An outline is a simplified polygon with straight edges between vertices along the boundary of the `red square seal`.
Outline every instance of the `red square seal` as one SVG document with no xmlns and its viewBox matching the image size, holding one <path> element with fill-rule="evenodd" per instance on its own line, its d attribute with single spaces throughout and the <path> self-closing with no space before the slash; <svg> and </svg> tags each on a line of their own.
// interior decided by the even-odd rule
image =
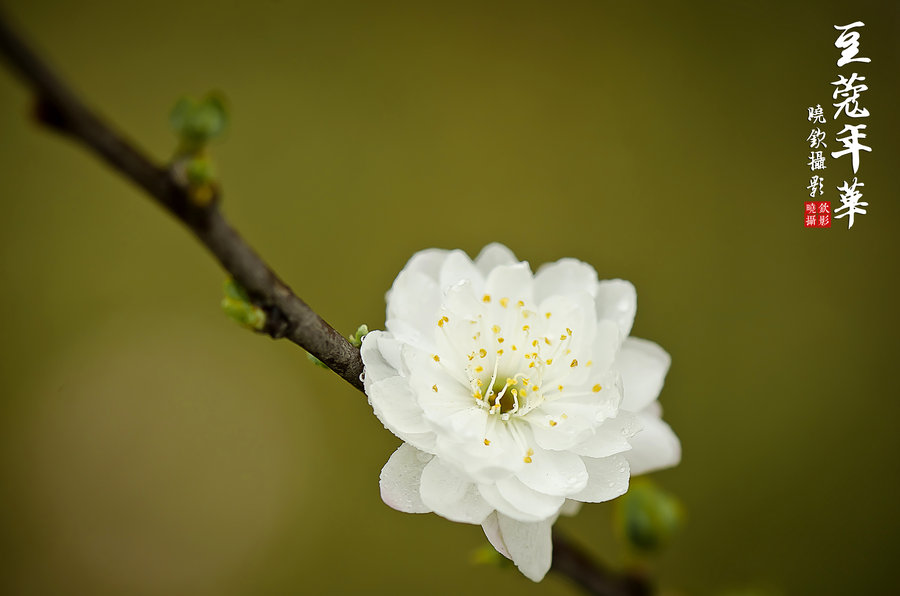
<svg viewBox="0 0 900 596">
<path fill-rule="evenodd" d="M 826 201 L 813 201 L 811 202 L 805 202 L 804 214 L 805 216 L 805 222 L 804 227 L 809 228 L 831 228 L 831 215 L 830 202 Z"/>
</svg>

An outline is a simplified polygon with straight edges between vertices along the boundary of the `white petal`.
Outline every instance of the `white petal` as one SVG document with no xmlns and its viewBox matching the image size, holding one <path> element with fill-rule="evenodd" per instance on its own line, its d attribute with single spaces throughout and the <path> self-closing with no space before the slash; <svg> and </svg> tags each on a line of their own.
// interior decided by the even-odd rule
<svg viewBox="0 0 900 596">
<path fill-rule="evenodd" d="M 478 488 L 479 492 L 486 501 L 498 512 L 515 518 L 521 521 L 527 521 L 529 522 L 540 521 L 545 518 L 544 516 L 532 514 L 518 509 L 501 494 L 495 483 L 479 483 Z"/>
<path fill-rule="evenodd" d="M 638 417 L 644 428 L 628 441 L 632 444 L 632 450 L 625 454 L 631 466 L 632 474 L 637 475 L 673 466 L 679 463 L 681 456 L 681 450 L 680 441 L 668 425 L 657 416 L 643 412 Z"/>
<path fill-rule="evenodd" d="M 596 332 L 591 350 L 591 356 L 594 366 L 601 370 L 604 370 L 611 367 L 616 359 L 618 352 L 623 341 L 623 337 L 619 328 L 616 323 L 607 319 L 599 319 L 596 324 Z"/>
<path fill-rule="evenodd" d="M 475 524 L 481 524 L 494 509 L 481 496 L 474 485 L 436 456 L 426 466 L 421 477 L 421 492 L 422 502 L 437 514 L 452 521 Z"/>
<path fill-rule="evenodd" d="M 404 368 L 401 354 L 402 344 L 383 331 L 375 330 L 365 336 L 360 350 L 365 369 L 365 383 L 367 387 L 376 382 L 399 375 Z"/>
<path fill-rule="evenodd" d="M 497 507 L 498 511 L 522 521 L 534 521 L 556 515 L 565 500 L 562 496 L 548 495 L 537 491 L 527 486 L 515 477 L 510 477 L 497 482 L 496 486 L 499 493 L 514 509 L 507 511 Z"/>
<path fill-rule="evenodd" d="M 583 505 L 581 502 L 570 499 L 567 499 L 563 505 L 560 510 L 561 515 L 569 516 L 573 516 L 577 515 L 580 511 Z"/>
<path fill-rule="evenodd" d="M 535 297 L 538 303 L 551 296 L 573 294 L 584 292 L 594 296 L 597 290 L 597 274 L 593 267 L 576 259 L 567 258 L 540 267 L 535 276 Z"/>
<path fill-rule="evenodd" d="M 510 249 L 499 243 L 491 243 L 483 248 L 479 255 L 475 260 L 475 264 L 482 273 L 487 276 L 491 270 L 499 266 L 516 264 L 518 261 Z"/>
<path fill-rule="evenodd" d="M 484 277 L 468 256 L 462 250 L 454 250 L 448 256 L 441 268 L 439 285 L 442 293 L 454 285 L 462 281 L 470 281 L 474 290 L 479 293 L 483 288 L 484 282 Z"/>
<path fill-rule="evenodd" d="M 426 433 L 431 430 L 425 419 L 421 408 L 418 404 L 410 388 L 407 380 L 401 377 L 392 377 L 372 384 L 368 387 L 367 394 L 370 402 L 376 415 L 386 427 L 399 437 L 405 439 L 405 434 Z"/>
<path fill-rule="evenodd" d="M 528 263 L 524 262 L 512 265 L 496 267 L 488 274 L 485 285 L 484 293 L 492 295 L 498 300 L 504 296 L 523 300 L 527 303 L 533 303 L 533 277 Z"/>
<path fill-rule="evenodd" d="M 426 348 L 432 344 L 440 309 L 441 293 L 438 282 L 425 274 L 417 271 L 403 271 L 396 279 L 386 298 L 387 302 L 386 329 L 397 338 Z"/>
<path fill-rule="evenodd" d="M 623 343 L 616 360 L 616 366 L 622 374 L 624 389 L 622 408 L 629 411 L 638 412 L 656 399 L 661 390 L 672 359 L 667 352 L 654 342 L 637 338 L 627 338 Z"/>
<path fill-rule="evenodd" d="M 441 267 L 451 252 L 450 250 L 433 248 L 423 250 L 418 252 L 413 255 L 401 271 L 400 275 L 412 272 L 422 273 L 434 281 L 438 280 Z"/>
<path fill-rule="evenodd" d="M 498 525 L 506 550 L 515 564 L 524 575 L 533 581 L 538 582 L 542 580 L 550 568 L 552 560 L 552 539 L 551 530 L 556 518 L 552 517 L 538 522 L 524 523 L 498 513 Z"/>
<path fill-rule="evenodd" d="M 573 499 L 584 502 L 600 502 L 607 501 L 623 494 L 627 491 L 629 480 L 629 464 L 621 454 L 609 457 L 596 459 L 592 458 L 584 458 L 584 463 L 590 477 L 584 490 L 572 496 Z"/>
<path fill-rule="evenodd" d="M 484 429 L 486 435 L 471 440 L 461 441 L 459 437 L 443 433 L 437 438 L 437 447 L 443 458 L 449 461 L 475 482 L 486 485 L 492 485 L 497 481 L 515 474 L 525 465 L 523 460 L 524 454 L 520 445 L 510 432 L 507 424 L 495 423 Z"/>
<path fill-rule="evenodd" d="M 615 321 L 619 327 L 623 337 L 627 337 L 632 327 L 636 311 L 636 290 L 631 282 L 619 279 L 600 281 L 596 293 L 597 319 L 606 319 Z"/>
<path fill-rule="evenodd" d="M 606 457 L 627 451 L 632 448 L 629 439 L 642 429 L 637 415 L 629 412 L 619 411 L 616 417 L 605 421 L 595 429 L 594 435 L 572 448 L 573 452 L 586 457 L 599 458 Z"/>
<path fill-rule="evenodd" d="M 532 461 L 520 469 L 516 476 L 522 483 L 540 493 L 558 496 L 567 496 L 578 492 L 584 488 L 588 480 L 588 475 L 581 457 L 566 451 L 553 451 L 538 449 L 531 457 Z"/>
<path fill-rule="evenodd" d="M 481 524 L 484 532 L 490 543 L 500 554 L 509 559 L 512 559 L 503 541 L 499 526 L 499 521 L 497 512 L 495 511 L 488 516 Z"/>
<path fill-rule="evenodd" d="M 380 490 L 383 501 L 391 507 L 397 510 L 409 513 L 427 513 L 431 511 L 422 501 L 420 497 L 420 481 L 423 470 L 431 456 L 420 451 L 405 443 L 394 452 L 381 471 L 380 480 Z"/>
</svg>

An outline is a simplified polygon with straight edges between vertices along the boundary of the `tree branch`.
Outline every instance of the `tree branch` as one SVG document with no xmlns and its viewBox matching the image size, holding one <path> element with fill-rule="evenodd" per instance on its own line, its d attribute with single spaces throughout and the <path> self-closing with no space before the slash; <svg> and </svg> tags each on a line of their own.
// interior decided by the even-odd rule
<svg viewBox="0 0 900 596">
<path fill-rule="evenodd" d="M 266 327 L 261 331 L 275 338 L 286 338 L 307 350 L 353 386 L 363 392 L 363 384 L 360 378 L 363 368 L 359 351 L 319 316 L 283 282 L 229 224 L 218 208 L 218 196 L 203 203 L 193 200 L 187 183 L 174 174 L 172 168 L 160 167 L 86 106 L 10 26 L 0 10 L 0 50 L 15 71 L 36 94 L 36 118 L 43 124 L 85 145 L 122 176 L 142 188 L 162 207 L 187 227 L 240 285 L 244 287 L 255 304 L 266 311 Z M 646 596 L 651 593 L 648 583 L 637 578 L 619 576 L 600 566 L 558 531 L 554 531 L 553 569 L 570 578 L 589 593 L 599 596 Z"/>
<path fill-rule="evenodd" d="M 217 199 L 200 204 L 192 199 L 186 182 L 176 180 L 171 169 L 158 166 L 87 107 L 75 95 L 12 29 L 0 13 L 0 49 L 17 73 L 36 93 L 36 115 L 39 121 L 84 144 L 124 177 L 141 187 L 160 205 L 189 228 L 234 279 L 246 289 L 253 302 L 267 312 L 267 324 L 263 331 L 274 338 L 285 337 L 310 352 L 353 386 L 362 391 L 363 387 L 360 377 L 363 367 L 359 351 L 319 316 L 282 281 L 228 223 L 219 209 Z"/>
<path fill-rule="evenodd" d="M 645 577 L 633 574 L 617 574 L 603 567 L 586 552 L 555 527 L 553 533 L 553 557 L 551 569 L 568 577 L 588 593 L 597 596 L 650 596 L 654 589 Z"/>
</svg>

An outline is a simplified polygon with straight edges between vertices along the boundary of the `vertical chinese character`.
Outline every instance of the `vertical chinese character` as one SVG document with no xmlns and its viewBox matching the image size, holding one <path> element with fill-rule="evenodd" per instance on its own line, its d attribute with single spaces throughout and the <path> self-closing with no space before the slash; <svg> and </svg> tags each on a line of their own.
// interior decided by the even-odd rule
<svg viewBox="0 0 900 596">
<path fill-rule="evenodd" d="M 837 66 L 841 67 L 851 62 L 863 62 L 868 63 L 871 59 L 863 57 L 857 59 L 856 56 L 859 52 L 859 33 L 851 29 L 864 26 L 863 22 L 857 21 L 850 24 L 842 26 L 834 26 L 835 29 L 841 31 L 834 45 L 838 48 L 842 50 L 841 57 L 837 62 Z"/>
<path fill-rule="evenodd" d="M 871 148 L 860 143 L 860 139 L 866 138 L 867 134 L 860 132 L 861 130 L 867 128 L 865 124 L 853 125 L 847 124 L 838 134 L 850 133 L 845 137 L 837 137 L 836 140 L 840 141 L 844 146 L 844 150 L 832 152 L 831 157 L 838 158 L 849 153 L 852 159 L 852 164 L 853 174 L 857 173 L 859 165 L 859 153 L 861 150 L 871 152 Z"/>
<path fill-rule="evenodd" d="M 840 96 L 843 100 L 833 104 L 837 109 L 833 118 L 837 119 L 841 112 L 845 112 L 847 116 L 854 118 L 869 117 L 869 111 L 865 108 L 860 108 L 858 101 L 861 93 L 869 88 L 864 84 L 854 85 L 855 82 L 865 80 L 865 76 L 859 76 L 854 72 L 848 80 L 843 75 L 839 75 L 839 80 L 831 82 L 836 88 L 833 93 L 833 99 L 838 99 Z"/>
<path fill-rule="evenodd" d="M 815 175 L 810 178 L 810 185 L 806 187 L 810 192 L 809 196 L 814 198 L 817 194 L 820 196 L 823 194 L 824 178 L 817 175 Z"/>
<path fill-rule="evenodd" d="M 810 152 L 810 160 L 807 165 L 809 165 L 811 171 L 814 171 L 826 169 L 825 160 L 825 156 L 823 155 L 823 151 L 817 151 L 813 152 Z"/>
<path fill-rule="evenodd" d="M 810 134 L 806 140 L 810 143 L 810 148 L 828 147 L 824 140 L 826 136 L 826 132 L 821 130 L 817 127 L 811 130 Z"/>
<path fill-rule="evenodd" d="M 826 123 L 823 110 L 822 105 L 818 104 L 814 107 L 808 107 L 808 121 L 816 123 Z"/>
<path fill-rule="evenodd" d="M 847 216 L 849 221 L 848 229 L 852 228 L 855 214 L 866 214 L 866 210 L 861 208 L 869 206 L 867 202 L 863 202 L 859 200 L 863 196 L 861 192 L 856 189 L 864 185 L 864 183 L 858 182 L 856 177 L 854 177 L 852 184 L 844 181 L 843 185 L 837 188 L 841 193 L 840 197 L 842 205 L 835 209 L 835 214 L 843 210 L 847 210 L 840 215 L 836 215 L 836 220 Z"/>
</svg>

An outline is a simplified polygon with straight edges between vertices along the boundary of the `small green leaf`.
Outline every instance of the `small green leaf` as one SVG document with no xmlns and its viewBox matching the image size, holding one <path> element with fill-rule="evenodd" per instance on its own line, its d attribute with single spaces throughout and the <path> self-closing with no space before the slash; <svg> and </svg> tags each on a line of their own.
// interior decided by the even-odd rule
<svg viewBox="0 0 900 596">
<path fill-rule="evenodd" d="M 234 279 L 228 279 L 224 285 L 224 292 L 225 296 L 222 300 L 221 306 L 226 315 L 233 320 L 244 326 L 260 332 L 265 326 L 266 320 L 266 312 L 251 302 L 245 290 Z"/>
<path fill-rule="evenodd" d="M 348 338 L 351 344 L 360 349 L 363 339 L 369 332 L 368 328 L 366 324 L 361 324 L 357 329 L 355 333 L 348 336 Z"/>
<path fill-rule="evenodd" d="M 325 369 L 330 371 L 330 368 L 320 360 L 316 357 L 310 353 L 307 353 L 307 357 L 309 361 L 317 366 Z"/>
<path fill-rule="evenodd" d="M 210 184 L 214 179 L 214 167 L 210 159 L 206 157 L 195 157 L 187 161 L 185 172 L 189 183 L 193 186 L 198 186 Z"/>
<path fill-rule="evenodd" d="M 173 129 L 182 141 L 182 153 L 193 153 L 201 150 L 204 145 L 213 139 L 221 135 L 227 127 L 228 115 L 224 100 L 221 96 L 215 93 L 211 93 L 202 99 L 198 100 L 192 98 L 184 97 L 177 101 L 170 114 L 169 121 Z"/>
</svg>

